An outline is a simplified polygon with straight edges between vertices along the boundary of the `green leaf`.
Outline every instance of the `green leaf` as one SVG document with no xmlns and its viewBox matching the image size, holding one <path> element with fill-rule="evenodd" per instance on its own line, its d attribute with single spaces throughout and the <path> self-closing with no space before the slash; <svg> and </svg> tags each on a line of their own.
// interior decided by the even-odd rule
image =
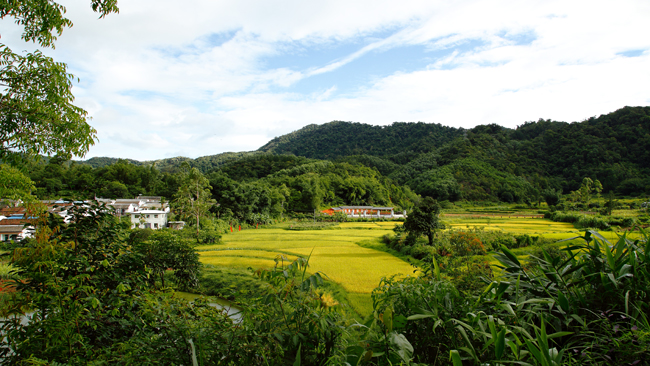
<svg viewBox="0 0 650 366">
<path fill-rule="evenodd" d="M 573 334 L 573 332 L 557 332 L 549 335 L 547 335 L 547 339 L 551 339 L 565 336 Z"/>
<path fill-rule="evenodd" d="M 400 314 L 393 317 L 393 328 L 396 329 L 401 329 L 405 327 L 407 322 L 407 318 L 403 315 Z"/>
<path fill-rule="evenodd" d="M 579 316 L 576 314 L 571 314 L 571 317 L 580 323 L 581 325 L 586 326 L 586 322 Z"/>
<path fill-rule="evenodd" d="M 415 320 L 423 319 L 427 318 L 436 317 L 438 316 L 433 313 L 429 313 L 431 314 L 418 314 L 412 315 L 407 318 L 408 321 Z"/>
<path fill-rule="evenodd" d="M 461 327 L 460 325 L 456 327 L 459 331 L 466 344 L 469 347 L 461 347 L 458 349 L 464 350 L 469 353 L 476 362 L 480 362 L 477 356 L 474 348 L 465 330 L 462 325 Z"/>
<path fill-rule="evenodd" d="M 294 360 L 293 366 L 300 366 L 301 364 L 301 348 L 302 344 L 300 344 L 297 352 L 295 362 Z"/>
<path fill-rule="evenodd" d="M 457 350 L 451 350 L 450 353 L 450 359 L 453 363 L 453 366 L 463 366 L 461 358 Z"/>
<path fill-rule="evenodd" d="M 603 245 L 605 252 L 607 260 L 609 267 L 612 272 L 616 272 L 616 267 L 614 258 L 612 254 L 611 250 L 607 244 Z"/>
<path fill-rule="evenodd" d="M 436 279 L 436 280 L 441 281 L 441 273 L 440 268 L 435 257 L 435 255 L 431 255 L 433 264 L 434 264 L 434 272 Z"/>
<path fill-rule="evenodd" d="M 559 292 L 558 295 L 558 302 L 560 306 L 560 307 L 564 312 L 568 312 L 569 310 L 569 302 L 567 298 L 564 294 L 563 292 Z"/>
<path fill-rule="evenodd" d="M 391 307 L 387 307 L 384 312 L 382 316 L 382 320 L 386 327 L 389 332 L 392 332 L 393 328 L 393 311 Z"/>
<path fill-rule="evenodd" d="M 495 354 L 497 359 L 499 359 L 502 357 L 505 347 L 505 338 L 506 330 L 504 327 L 498 334 L 496 338 L 495 347 Z"/>
<path fill-rule="evenodd" d="M 530 352 L 541 365 L 548 365 L 548 364 L 540 351 L 535 344 L 528 340 L 524 340 Z"/>
<path fill-rule="evenodd" d="M 513 262 L 518 265 L 517 266 L 521 267 L 521 264 L 514 253 L 512 252 L 506 247 L 502 245 L 501 247 L 501 251 L 507 256 L 509 260 Z"/>
<path fill-rule="evenodd" d="M 492 315 L 489 315 L 488 318 L 487 323 L 488 321 L 488 326 L 490 330 L 492 337 L 493 341 L 494 340 L 497 338 L 497 334 L 496 327 L 494 321 L 494 319 Z"/>
</svg>

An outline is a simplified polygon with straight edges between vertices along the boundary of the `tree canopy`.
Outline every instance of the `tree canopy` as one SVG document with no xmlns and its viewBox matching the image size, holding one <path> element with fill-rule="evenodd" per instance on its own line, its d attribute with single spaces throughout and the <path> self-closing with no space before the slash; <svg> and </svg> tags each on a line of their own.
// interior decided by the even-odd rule
<svg viewBox="0 0 650 366">
<path fill-rule="evenodd" d="M 439 220 L 439 215 L 441 211 L 441 207 L 437 201 L 430 197 L 424 197 L 421 201 L 412 211 L 408 216 L 404 223 L 403 227 L 409 234 L 418 236 L 422 235 L 426 235 L 428 239 L 429 245 L 433 245 L 433 240 L 436 230 L 440 229 L 444 229 L 444 225 Z"/>
<path fill-rule="evenodd" d="M 55 154 L 83 156 L 94 143 L 96 138 L 96 130 L 87 123 L 88 114 L 85 110 L 73 104 L 72 83 L 75 77 L 67 71 L 67 66 L 48 57 L 38 50 L 24 54 L 17 54 L 4 44 L 0 43 L 0 84 L 2 88 L 0 95 L 0 158 L 4 161 L 18 158 L 22 155 Z M 27 42 L 34 42 L 43 47 L 55 47 L 54 42 L 64 29 L 73 26 L 72 22 L 64 16 L 66 8 L 56 2 L 45 0 L 24 1 L 11 0 L 0 3 L 0 18 L 13 18 L 24 30 L 20 38 Z M 109 13 L 118 11 L 117 0 L 91 0 L 91 7 L 103 17 Z"/>
</svg>

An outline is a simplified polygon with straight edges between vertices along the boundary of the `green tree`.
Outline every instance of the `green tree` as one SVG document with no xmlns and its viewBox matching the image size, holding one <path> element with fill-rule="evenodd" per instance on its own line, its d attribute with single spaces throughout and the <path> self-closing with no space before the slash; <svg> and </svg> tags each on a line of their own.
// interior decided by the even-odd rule
<svg viewBox="0 0 650 366">
<path fill-rule="evenodd" d="M 408 216 L 403 225 L 404 229 L 409 233 L 417 236 L 426 235 L 428 239 L 429 245 L 433 245 L 433 240 L 436 230 L 440 229 L 444 229 L 444 225 L 439 220 L 439 216 L 441 209 L 441 207 L 437 201 L 430 197 L 425 197 L 413 210 Z"/>
<path fill-rule="evenodd" d="M 593 180 L 589 177 L 585 177 L 582 182 L 581 187 L 576 191 L 579 198 L 582 202 L 588 205 L 591 199 L 591 196 L 595 193 L 599 197 L 603 189 L 602 184 L 597 180 Z"/>
<path fill-rule="evenodd" d="M 545 201 L 549 207 L 554 206 L 555 206 L 560 202 L 561 196 L 561 192 L 551 188 L 548 188 L 542 192 L 542 196 L 543 196 Z"/>
<path fill-rule="evenodd" d="M 193 246 L 169 232 L 165 230 L 158 230 L 154 232 L 151 232 L 145 240 L 135 243 L 136 251 L 142 254 L 144 258 L 144 262 L 152 271 L 154 276 L 151 276 L 150 280 L 154 285 L 157 277 L 160 279 L 162 287 L 165 288 L 165 278 L 164 274 L 166 270 L 170 269 L 174 270 L 174 277 L 178 285 L 182 289 L 194 288 L 198 283 L 198 274 L 200 266 L 199 257 Z"/>
<path fill-rule="evenodd" d="M 0 332 L 6 336 L 0 356 L 9 357 L 7 364 L 19 364 L 32 356 L 52 362 L 75 364 L 87 364 L 93 352 L 115 342 L 125 342 L 134 331 L 127 319 L 139 306 L 136 299 L 147 286 L 148 270 L 140 254 L 136 252 L 122 240 L 124 233 L 118 219 L 104 206 L 89 204 L 69 207 L 70 224 L 64 224 L 56 214 L 40 215 L 36 235 L 12 252 L 12 262 L 20 279 L 16 279 L 14 285 L 19 295 L 14 298 L 8 311 L 11 315 L 20 314 L 27 308 L 34 312 L 28 323 L 21 322 L 20 317 L 9 317 L 9 321 L 0 323 Z"/>
<path fill-rule="evenodd" d="M 17 169 L 6 164 L 0 164 L 0 199 L 6 199 L 28 201 L 32 199 L 31 192 L 35 190 L 34 183 L 31 179 L 23 174 Z"/>
<path fill-rule="evenodd" d="M 7 46 L 0 43 L 0 83 L 4 89 L 0 92 L 0 158 L 4 159 L 21 157 L 16 153 L 53 155 L 57 153 L 83 156 L 95 142 L 96 132 L 87 122 L 87 112 L 73 104 L 72 83 L 74 76 L 68 73 L 66 65 L 42 54 L 39 50 L 23 55 L 15 53 Z M 21 1 L 8 0 L 0 2 L 0 18 L 13 18 L 18 25 L 23 26 L 22 39 L 27 42 L 34 42 L 43 47 L 54 47 L 54 42 L 64 29 L 73 26 L 72 22 L 63 16 L 67 9 L 54 1 L 44 0 Z M 91 0 L 91 7 L 103 17 L 109 13 L 118 11 L 117 0 Z"/>
<path fill-rule="evenodd" d="M 96 130 L 87 123 L 87 112 L 73 104 L 72 84 L 74 76 L 68 73 L 66 65 L 42 54 L 39 50 L 24 54 L 14 53 L 6 44 L 0 43 L 0 160 L 15 166 L 27 156 L 61 154 L 65 156 L 77 155 L 82 157 L 96 140 Z M 72 27 L 72 22 L 64 16 L 66 9 L 61 5 L 51 0 L 34 0 L 28 1 L 6 0 L 0 2 L 0 19 L 11 18 L 19 25 L 23 27 L 22 39 L 27 42 L 34 42 L 43 47 L 54 47 L 54 42 L 66 27 Z M 117 0 L 91 0 L 93 10 L 100 13 L 102 18 L 109 13 L 118 11 Z M 0 181 L 9 181 L 17 179 L 20 183 L 31 184 L 29 178 L 16 176 L 24 174 L 3 168 L 0 172 Z M 19 188 L 14 188 L 10 194 L 16 195 Z M 23 195 L 28 191 L 23 191 L 18 195 Z"/>
<path fill-rule="evenodd" d="M 173 205 L 180 217 L 185 218 L 189 217 L 195 222 L 197 239 L 198 240 L 200 225 L 200 217 L 208 213 L 210 208 L 216 203 L 211 194 L 211 187 L 208 179 L 196 168 L 189 168 L 189 164 L 185 164 L 181 185 L 174 197 Z"/>
</svg>

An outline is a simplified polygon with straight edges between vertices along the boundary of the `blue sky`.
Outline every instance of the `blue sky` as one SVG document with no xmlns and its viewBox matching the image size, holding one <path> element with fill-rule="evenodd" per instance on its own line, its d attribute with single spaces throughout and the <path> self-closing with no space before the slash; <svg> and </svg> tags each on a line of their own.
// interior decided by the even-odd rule
<svg viewBox="0 0 650 366">
<path fill-rule="evenodd" d="M 182 4 L 169 0 L 119 0 L 120 12 L 99 20 L 86 1 L 62 0 L 74 25 L 60 36 L 56 49 L 44 51 L 69 65 L 70 71 L 82 79 L 73 89 L 78 104 L 89 111 L 99 140 L 86 157 L 103 156 L 150 160 L 178 156 L 197 157 L 231 151 L 253 151 L 273 138 L 311 124 L 342 120 L 384 125 L 397 121 L 422 121 L 467 128 L 491 122 L 510 127 L 541 118 L 575 122 L 629 105 L 650 105 L 650 38 L 650 2 L 643 0 L 599 1 L 397 1 L 229 1 L 191 0 Z M 2 41 L 14 49 L 32 50 L 36 46 L 20 42 L 18 29 L 3 19 Z"/>
</svg>

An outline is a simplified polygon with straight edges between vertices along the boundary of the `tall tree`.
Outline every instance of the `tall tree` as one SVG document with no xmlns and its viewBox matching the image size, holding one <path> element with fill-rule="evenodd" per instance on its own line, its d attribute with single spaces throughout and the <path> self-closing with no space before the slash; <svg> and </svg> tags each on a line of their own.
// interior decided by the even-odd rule
<svg viewBox="0 0 650 366">
<path fill-rule="evenodd" d="M 181 217 L 191 217 L 195 221 L 197 238 L 199 233 L 200 225 L 200 217 L 209 212 L 210 207 L 216 203 L 211 194 L 211 187 L 208 179 L 196 168 L 189 168 L 189 164 L 185 163 L 182 182 L 174 198 L 173 205 Z"/>
<path fill-rule="evenodd" d="M 26 156 L 59 154 L 69 157 L 73 155 L 83 156 L 96 139 L 96 130 L 87 123 L 87 112 L 73 104 L 72 83 L 75 77 L 67 72 L 67 66 L 44 55 L 38 50 L 24 54 L 14 53 L 6 44 L 0 43 L 0 161 L 15 165 Z M 22 39 L 26 42 L 34 42 L 43 47 L 54 47 L 54 42 L 64 29 L 73 25 L 71 21 L 63 16 L 67 10 L 62 5 L 50 0 L 2 0 L 0 4 L 0 19 L 10 18 L 23 28 Z M 118 12 L 117 0 L 91 0 L 91 7 L 103 17 L 112 12 Z M 3 167 L 0 171 L 0 180 L 5 181 L 16 179 L 16 173 L 23 174 Z M 18 177 L 21 182 L 28 180 L 27 185 L 32 184 L 28 177 Z M 29 196 L 29 192 L 23 191 L 20 195 Z"/>
<path fill-rule="evenodd" d="M 439 216 L 441 209 L 441 207 L 437 201 L 430 197 L 424 197 L 408 216 L 403 225 L 405 230 L 409 233 L 417 236 L 426 235 L 428 238 L 429 245 L 433 245 L 433 238 L 437 229 L 444 229 L 444 225 L 439 220 Z"/>
<path fill-rule="evenodd" d="M 9 157 L 18 158 L 21 154 L 57 154 L 83 156 L 94 143 L 96 138 L 96 131 L 87 122 L 87 112 L 73 104 L 72 83 L 75 77 L 67 72 L 67 66 L 44 55 L 38 50 L 23 55 L 15 53 L 5 44 L 0 43 L 0 84 L 3 88 L 0 92 L 0 158 L 6 161 Z M 20 1 L 14 0 L 0 1 L 0 18 L 13 18 L 17 24 L 23 26 L 22 39 L 27 42 L 34 42 L 43 47 L 55 47 L 54 42 L 64 29 L 73 25 L 71 21 L 63 16 L 67 9 L 54 1 L 44 0 Z M 91 7 L 103 17 L 109 13 L 118 11 L 117 0 L 91 0 Z"/>
</svg>

